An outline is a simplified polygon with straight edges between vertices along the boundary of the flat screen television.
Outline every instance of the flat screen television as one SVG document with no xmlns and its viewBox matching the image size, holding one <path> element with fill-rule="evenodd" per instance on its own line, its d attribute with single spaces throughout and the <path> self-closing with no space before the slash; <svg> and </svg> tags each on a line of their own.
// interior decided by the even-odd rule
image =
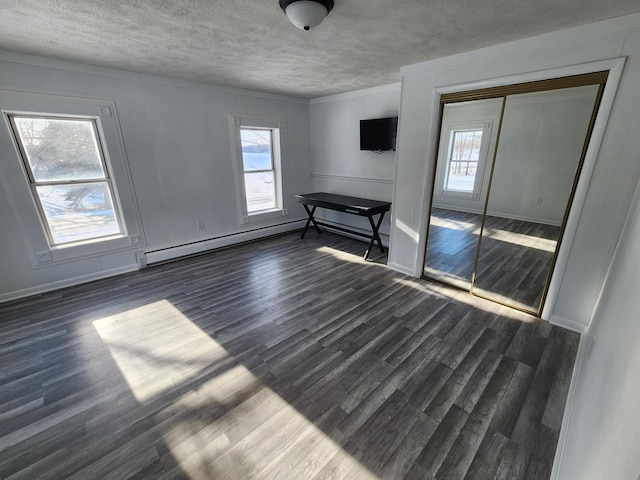
<svg viewBox="0 0 640 480">
<path fill-rule="evenodd" d="M 396 147 L 397 125 L 398 117 L 387 118 L 360 120 L 360 150 L 379 151 L 394 151 Z"/>
</svg>

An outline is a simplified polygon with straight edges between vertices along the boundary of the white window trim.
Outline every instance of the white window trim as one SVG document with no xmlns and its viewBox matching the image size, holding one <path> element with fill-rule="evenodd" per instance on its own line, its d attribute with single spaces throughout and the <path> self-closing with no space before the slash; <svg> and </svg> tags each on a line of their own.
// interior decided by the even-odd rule
<svg viewBox="0 0 640 480">
<path fill-rule="evenodd" d="M 240 153 L 243 155 L 242 169 L 243 167 L 243 180 L 246 182 L 247 174 L 256 174 L 269 172 L 273 175 L 275 202 L 275 207 L 268 209 L 264 209 L 248 212 L 248 201 L 247 206 L 248 215 L 253 215 L 263 213 L 266 211 L 270 211 L 282 205 L 281 190 L 281 180 L 279 177 L 280 168 L 278 167 L 281 156 L 280 150 L 279 131 L 278 129 L 251 127 L 241 126 L 239 131 L 255 131 L 268 132 L 270 139 L 270 164 L 271 168 L 259 170 L 246 170 L 244 167 L 244 154 Z M 244 190 L 246 196 L 246 184 Z"/>
<path fill-rule="evenodd" d="M 287 119 L 274 115 L 235 114 L 229 113 L 228 118 L 230 137 L 230 147 L 234 176 L 238 222 L 240 226 L 263 222 L 288 215 L 288 167 L 287 126 Z M 249 213 L 247 207 L 244 179 L 244 169 L 241 144 L 240 129 L 252 127 L 269 129 L 273 129 L 273 159 L 276 176 L 275 174 L 277 207 L 273 209 Z"/>
<path fill-rule="evenodd" d="M 438 169 L 436 177 L 437 195 L 464 199 L 481 200 L 481 196 L 486 168 L 489 163 L 488 160 L 489 149 L 493 125 L 493 120 L 480 120 L 469 122 L 455 122 L 449 123 L 443 126 L 438 156 Z M 449 161 L 453 138 L 452 132 L 457 131 L 470 131 L 472 130 L 482 130 L 483 132 L 473 191 L 469 192 L 447 189 L 445 187 L 445 183 L 449 166 Z"/>
<path fill-rule="evenodd" d="M 110 237 L 122 236 L 126 227 L 122 217 L 122 213 L 119 199 L 114 193 L 114 184 L 110 166 L 105 158 L 105 153 L 104 141 L 101 136 L 98 119 L 89 117 L 68 115 L 64 116 L 56 115 L 25 115 L 5 112 L 11 124 L 14 136 L 30 186 L 33 199 L 37 206 L 42 225 L 48 238 L 51 248 L 58 248 L 72 246 L 82 243 L 101 241 Z M 79 121 L 89 122 L 94 133 L 94 140 L 100 163 L 105 176 L 101 178 L 53 180 L 38 180 L 31 164 L 24 140 L 19 133 L 17 118 L 24 118 Z M 41 185 L 70 185 L 79 182 L 102 183 L 106 184 L 108 193 L 114 209 L 114 215 L 119 231 L 111 234 L 94 236 L 83 240 L 56 242 L 52 226 L 46 216 L 44 205 L 37 192 L 37 187 Z"/>
<path fill-rule="evenodd" d="M 136 249 L 145 245 L 145 241 L 133 188 L 132 180 L 119 125 L 115 103 L 107 100 L 50 95 L 37 93 L 0 90 L 0 111 L 5 123 L 0 128 L 0 150 L 15 152 L 15 156 L 0 164 L 3 186 L 8 193 L 13 211 L 18 221 L 22 237 L 30 252 L 30 260 L 34 268 L 41 268 L 87 258 L 91 258 L 118 251 Z M 8 115 L 40 115 L 94 119 L 102 145 L 104 160 L 111 175 L 111 187 L 122 225 L 123 232 L 117 235 L 55 246 L 51 245 L 36 202 L 32 194 L 28 176 L 8 119 Z"/>
</svg>

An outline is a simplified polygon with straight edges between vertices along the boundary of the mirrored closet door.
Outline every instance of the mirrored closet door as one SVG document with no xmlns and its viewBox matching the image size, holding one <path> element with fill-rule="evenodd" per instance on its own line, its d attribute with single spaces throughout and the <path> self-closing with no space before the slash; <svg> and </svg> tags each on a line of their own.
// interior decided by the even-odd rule
<svg viewBox="0 0 640 480">
<path fill-rule="evenodd" d="M 427 278 L 467 290 L 474 294 L 522 310 L 537 314 L 541 311 L 566 220 L 606 78 L 606 72 L 442 96 L 440 134 L 423 275 Z"/>
</svg>

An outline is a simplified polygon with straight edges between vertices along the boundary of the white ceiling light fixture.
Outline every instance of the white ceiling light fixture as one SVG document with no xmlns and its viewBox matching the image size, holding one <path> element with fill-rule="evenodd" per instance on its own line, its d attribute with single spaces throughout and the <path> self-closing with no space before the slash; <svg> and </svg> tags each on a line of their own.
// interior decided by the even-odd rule
<svg viewBox="0 0 640 480">
<path fill-rule="evenodd" d="M 280 6 L 292 23 L 297 27 L 301 29 L 308 30 L 319 25 L 333 8 L 334 4 L 333 0 L 279 0 Z"/>
</svg>

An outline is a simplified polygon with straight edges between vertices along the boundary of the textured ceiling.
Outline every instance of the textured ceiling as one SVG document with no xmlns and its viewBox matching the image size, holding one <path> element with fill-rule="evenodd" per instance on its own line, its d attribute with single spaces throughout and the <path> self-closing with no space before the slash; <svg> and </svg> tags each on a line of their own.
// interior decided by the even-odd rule
<svg viewBox="0 0 640 480">
<path fill-rule="evenodd" d="M 290 23 L 275 0 L 0 0 L 0 49 L 40 55 L 140 72 L 311 98 L 397 82 L 402 66 L 577 25 L 640 11 L 639 0 L 336 0 L 334 9 L 320 26 L 308 32 L 297 29 Z"/>
</svg>

